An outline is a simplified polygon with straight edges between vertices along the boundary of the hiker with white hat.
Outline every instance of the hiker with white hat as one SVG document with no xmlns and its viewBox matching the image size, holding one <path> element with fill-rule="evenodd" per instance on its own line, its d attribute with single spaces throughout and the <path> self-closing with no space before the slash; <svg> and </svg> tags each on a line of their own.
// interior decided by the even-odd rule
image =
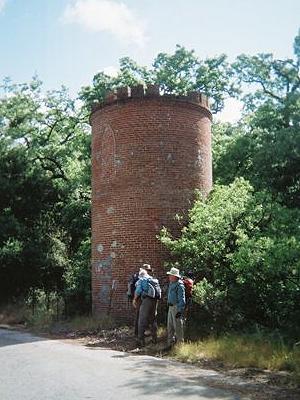
<svg viewBox="0 0 300 400">
<path fill-rule="evenodd" d="M 168 314 L 167 321 L 168 343 L 168 347 L 171 347 L 174 343 L 178 343 L 183 342 L 184 338 L 183 326 L 184 322 L 184 313 L 186 301 L 185 300 L 185 289 L 184 284 L 181 278 L 179 269 L 172 267 L 167 273 L 169 276 L 168 301 Z"/>
</svg>

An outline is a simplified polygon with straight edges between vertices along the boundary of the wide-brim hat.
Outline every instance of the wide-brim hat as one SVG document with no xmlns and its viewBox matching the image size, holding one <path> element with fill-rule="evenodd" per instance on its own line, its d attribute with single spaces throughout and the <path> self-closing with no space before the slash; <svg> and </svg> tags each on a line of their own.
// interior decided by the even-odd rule
<svg viewBox="0 0 300 400">
<path fill-rule="evenodd" d="M 170 271 L 167 272 L 167 275 L 171 275 L 176 277 L 181 278 L 180 274 L 179 269 L 178 269 L 174 267 L 173 266 L 170 270 Z"/>
</svg>

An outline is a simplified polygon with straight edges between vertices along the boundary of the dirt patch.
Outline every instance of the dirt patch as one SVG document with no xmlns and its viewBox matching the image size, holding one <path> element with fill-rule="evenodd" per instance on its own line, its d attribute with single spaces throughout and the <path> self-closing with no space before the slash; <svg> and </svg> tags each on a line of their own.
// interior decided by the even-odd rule
<svg viewBox="0 0 300 400">
<path fill-rule="evenodd" d="M 138 347 L 136 338 L 134 337 L 133 330 L 127 327 L 119 327 L 108 330 L 90 331 L 73 331 L 69 332 L 61 327 L 55 327 L 50 330 L 50 335 L 52 338 L 63 339 L 72 339 L 78 341 L 87 347 L 97 347 L 108 348 L 113 350 L 131 353 L 144 354 L 161 357 L 165 356 L 169 353 L 166 349 L 166 337 L 161 334 L 156 345 L 153 344 L 151 338 L 150 333 L 146 332 L 145 337 L 146 346 L 142 348 Z"/>
</svg>

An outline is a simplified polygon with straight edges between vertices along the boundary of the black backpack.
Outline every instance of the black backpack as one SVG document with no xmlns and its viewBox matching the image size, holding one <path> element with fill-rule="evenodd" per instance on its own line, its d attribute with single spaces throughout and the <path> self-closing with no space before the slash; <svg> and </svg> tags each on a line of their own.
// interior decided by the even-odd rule
<svg viewBox="0 0 300 400">
<path fill-rule="evenodd" d="M 131 277 L 129 281 L 128 282 L 128 289 L 127 291 L 128 299 L 130 299 L 130 300 L 134 298 L 134 295 L 136 287 L 136 282 L 137 282 L 139 278 L 139 274 L 138 273 L 134 273 Z"/>
</svg>

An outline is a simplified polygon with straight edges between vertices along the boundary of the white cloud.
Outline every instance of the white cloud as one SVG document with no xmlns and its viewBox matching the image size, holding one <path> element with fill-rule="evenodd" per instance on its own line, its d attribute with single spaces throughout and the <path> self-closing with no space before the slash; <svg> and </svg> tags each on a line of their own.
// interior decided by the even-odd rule
<svg viewBox="0 0 300 400">
<path fill-rule="evenodd" d="M 6 3 L 6 0 L 0 0 L 0 12 L 3 11 L 4 8 Z"/>
<path fill-rule="evenodd" d="M 80 25 L 89 31 L 96 32 L 108 32 L 123 42 L 138 45 L 142 47 L 146 42 L 145 28 L 144 24 L 127 5 L 122 2 L 114 0 L 74 0 L 65 8 L 63 16 L 63 21 L 67 23 L 75 23 Z"/>
<path fill-rule="evenodd" d="M 238 121 L 241 117 L 243 103 L 235 99 L 229 99 L 225 100 L 225 106 L 223 110 L 219 113 L 216 115 L 216 119 L 222 122 L 229 122 L 233 123 Z"/>
</svg>

